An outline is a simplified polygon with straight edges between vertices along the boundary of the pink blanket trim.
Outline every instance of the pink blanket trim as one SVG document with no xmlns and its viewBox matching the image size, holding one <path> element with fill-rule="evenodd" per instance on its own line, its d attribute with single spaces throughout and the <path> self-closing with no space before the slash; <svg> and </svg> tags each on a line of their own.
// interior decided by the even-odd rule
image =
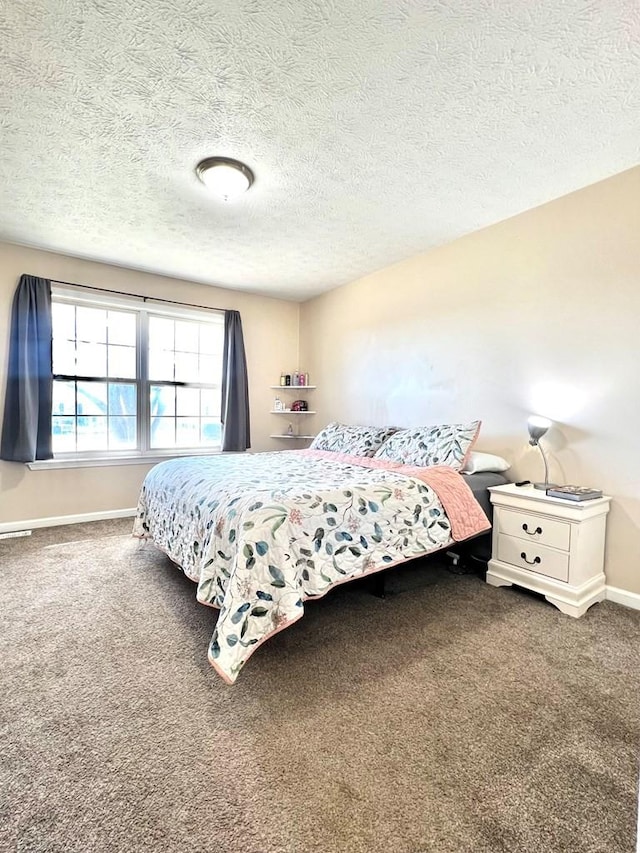
<svg viewBox="0 0 640 853">
<path fill-rule="evenodd" d="M 307 455 L 313 458 L 329 460 L 355 465 L 366 468 L 391 470 L 401 475 L 418 479 L 433 489 L 440 500 L 450 521 L 452 537 L 455 541 L 461 541 L 488 530 L 491 526 L 483 510 L 475 499 L 471 490 L 460 474 L 452 468 L 447 466 L 420 467 L 404 465 L 390 461 L 327 451 L 313 450 L 299 450 L 298 453 Z"/>
</svg>

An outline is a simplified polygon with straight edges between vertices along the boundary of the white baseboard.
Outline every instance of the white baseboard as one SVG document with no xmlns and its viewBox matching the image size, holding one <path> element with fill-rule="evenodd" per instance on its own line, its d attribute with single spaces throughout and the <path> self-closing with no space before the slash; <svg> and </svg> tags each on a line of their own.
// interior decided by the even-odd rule
<svg viewBox="0 0 640 853">
<path fill-rule="evenodd" d="M 607 585 L 605 590 L 606 600 L 612 601 L 633 609 L 640 610 L 640 594 Z"/>
<path fill-rule="evenodd" d="M 0 533 L 39 528 L 73 524 L 135 516 L 136 508 L 126 508 L 128 509 L 112 510 L 72 515 L 42 518 L 0 523 Z"/>
<path fill-rule="evenodd" d="M 120 518 L 135 517 L 136 508 L 123 509 L 79 514 L 0 523 L 0 533 L 10 532 L 65 525 Z M 636 610 L 640 610 L 640 594 L 608 585 L 605 588 L 605 599 Z"/>
</svg>

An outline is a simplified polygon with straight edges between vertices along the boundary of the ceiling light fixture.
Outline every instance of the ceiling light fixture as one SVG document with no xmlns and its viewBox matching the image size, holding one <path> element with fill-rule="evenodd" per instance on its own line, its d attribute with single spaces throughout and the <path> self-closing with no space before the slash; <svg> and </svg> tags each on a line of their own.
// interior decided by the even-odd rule
<svg viewBox="0 0 640 853">
<path fill-rule="evenodd" d="M 233 200 L 239 197 L 250 188 L 254 180 L 254 175 L 250 168 L 237 160 L 223 157 L 211 157 L 200 162 L 195 169 L 198 177 L 213 194 L 225 201 Z"/>
</svg>

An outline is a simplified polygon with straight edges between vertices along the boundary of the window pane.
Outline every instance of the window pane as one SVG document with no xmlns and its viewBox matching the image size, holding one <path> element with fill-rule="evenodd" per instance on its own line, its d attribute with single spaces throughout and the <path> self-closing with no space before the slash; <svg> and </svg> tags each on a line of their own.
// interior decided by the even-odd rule
<svg viewBox="0 0 640 853">
<path fill-rule="evenodd" d="M 160 350 L 151 350 L 149 354 L 149 379 L 154 380 L 174 381 L 174 354 L 172 351 Z"/>
<path fill-rule="evenodd" d="M 107 347 L 103 344 L 96 344 L 79 342 L 77 346 L 77 374 L 83 376 L 90 376 L 103 377 L 107 375 Z"/>
<path fill-rule="evenodd" d="M 75 421 L 75 417 L 63 417 L 54 415 L 52 419 L 52 448 L 54 453 L 67 452 L 75 452 L 76 448 Z"/>
<path fill-rule="evenodd" d="M 136 315 L 132 313 L 128 313 L 115 311 L 108 311 L 108 338 L 110 344 L 117 344 L 135 347 L 136 343 Z"/>
<path fill-rule="evenodd" d="M 106 415 L 103 417 L 78 417 L 77 422 L 77 447 L 78 451 L 99 450 L 108 450 L 107 421 Z"/>
<path fill-rule="evenodd" d="M 221 393 L 219 389 L 203 389 L 201 392 L 201 415 L 208 417 L 214 416 L 219 418 L 221 406 Z"/>
<path fill-rule="evenodd" d="M 199 381 L 205 384 L 214 384 L 220 381 L 222 373 L 222 360 L 220 356 L 200 355 L 200 364 Z"/>
<path fill-rule="evenodd" d="M 135 347 L 115 345 L 109 345 L 108 350 L 108 376 L 122 378 L 136 378 L 136 352 Z"/>
<path fill-rule="evenodd" d="M 103 309 L 80 307 L 78 305 L 76 313 L 76 332 L 78 341 L 98 343 L 106 343 L 107 317 L 107 311 Z"/>
<path fill-rule="evenodd" d="M 149 344 L 151 349 L 161 349 L 165 348 L 173 350 L 175 341 L 174 332 L 175 321 L 170 319 L 154 317 L 149 317 Z"/>
<path fill-rule="evenodd" d="M 114 417 L 109 417 L 109 449 L 114 450 L 135 449 L 137 446 L 136 421 L 135 417 L 116 416 Z"/>
<path fill-rule="evenodd" d="M 223 344 L 223 328 L 222 324 L 218 324 L 200 323 L 200 352 L 204 354 L 221 355 Z"/>
<path fill-rule="evenodd" d="M 54 336 L 52 349 L 53 365 L 53 370 L 54 374 L 71 375 L 76 375 L 76 350 L 74 342 L 56 338 Z"/>
<path fill-rule="evenodd" d="M 202 419 L 201 424 L 201 441 L 203 445 L 210 446 L 219 446 L 221 443 L 221 425 L 219 420 Z"/>
<path fill-rule="evenodd" d="M 181 447 L 197 447 L 200 442 L 199 418 L 194 418 L 180 417 L 176 419 L 176 446 Z"/>
<path fill-rule="evenodd" d="M 157 416 L 175 416 L 175 387 L 171 386 L 160 386 L 152 385 L 150 388 L 150 409 L 152 417 Z"/>
<path fill-rule="evenodd" d="M 109 412 L 110 416 L 124 415 L 129 416 L 136 416 L 137 408 L 137 401 L 136 386 L 133 384 L 109 383 L 108 389 L 109 397 Z"/>
<path fill-rule="evenodd" d="M 107 384 L 100 382 L 77 382 L 77 410 L 79 415 L 107 415 Z"/>
<path fill-rule="evenodd" d="M 152 449 L 167 448 L 175 447 L 175 419 L 167 417 L 159 417 L 153 419 L 151 427 L 151 443 L 150 445 Z"/>
<path fill-rule="evenodd" d="M 60 339 L 75 340 L 75 306 L 53 302 L 52 305 L 52 315 L 53 337 Z"/>
<path fill-rule="evenodd" d="M 177 351 L 197 353 L 199 348 L 199 323 L 195 322 L 181 321 L 176 321 L 175 326 L 175 348 Z"/>
<path fill-rule="evenodd" d="M 176 390 L 176 406 L 177 414 L 181 416 L 198 416 L 200 413 L 200 390 L 196 388 L 186 388 L 178 387 Z"/>
<path fill-rule="evenodd" d="M 58 381 L 54 381 L 53 386 L 53 398 L 52 413 L 58 415 L 75 415 L 75 382 Z"/>
<path fill-rule="evenodd" d="M 176 352 L 175 357 L 175 377 L 176 381 L 185 382 L 198 382 L 199 378 L 198 355 L 189 353 Z"/>
</svg>

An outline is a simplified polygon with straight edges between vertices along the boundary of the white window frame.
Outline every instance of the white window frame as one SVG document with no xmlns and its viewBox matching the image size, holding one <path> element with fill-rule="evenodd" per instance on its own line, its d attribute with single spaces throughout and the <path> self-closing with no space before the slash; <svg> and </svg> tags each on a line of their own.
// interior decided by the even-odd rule
<svg viewBox="0 0 640 853">
<path fill-rule="evenodd" d="M 111 451 L 103 450 L 55 453 L 53 459 L 28 463 L 28 467 L 33 470 L 54 468 L 87 467 L 152 463 L 164 459 L 182 456 L 213 455 L 221 451 L 220 446 L 170 448 L 157 450 L 150 448 L 150 406 L 149 393 L 150 385 L 165 384 L 161 381 L 150 380 L 148 373 L 148 320 L 143 322 L 142 317 L 160 316 L 176 320 L 194 320 L 224 326 L 224 312 L 214 309 L 196 308 L 140 297 L 107 293 L 52 284 L 52 302 L 105 309 L 134 311 L 137 315 L 137 360 L 136 377 L 130 381 L 137 386 L 137 449 Z M 200 383 L 193 383 L 197 387 L 202 387 Z M 188 388 L 190 383 L 183 383 Z"/>
</svg>

